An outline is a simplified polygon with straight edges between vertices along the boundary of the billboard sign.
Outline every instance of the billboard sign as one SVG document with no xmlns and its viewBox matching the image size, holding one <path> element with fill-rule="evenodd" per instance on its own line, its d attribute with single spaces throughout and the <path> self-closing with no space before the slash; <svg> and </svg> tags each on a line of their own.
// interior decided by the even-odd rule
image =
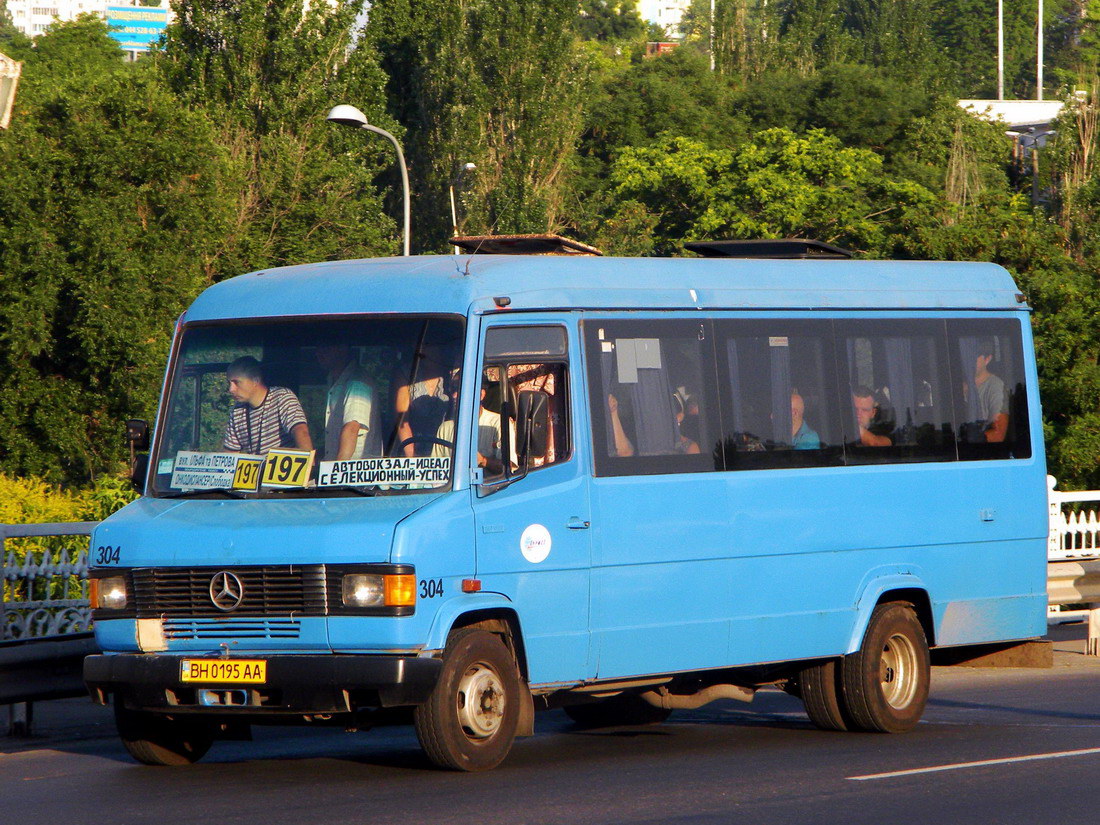
<svg viewBox="0 0 1100 825">
<path fill-rule="evenodd" d="M 129 51 L 147 51 L 151 45 L 156 43 L 164 33 L 168 23 L 168 9 L 159 7 L 121 6 L 108 6 L 106 10 L 106 21 L 110 29 L 109 35 L 117 41 L 122 49 Z"/>
</svg>

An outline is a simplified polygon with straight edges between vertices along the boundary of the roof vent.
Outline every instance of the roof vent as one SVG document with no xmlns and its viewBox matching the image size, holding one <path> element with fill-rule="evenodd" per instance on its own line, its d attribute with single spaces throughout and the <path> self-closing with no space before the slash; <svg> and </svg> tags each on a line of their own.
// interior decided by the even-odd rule
<svg viewBox="0 0 1100 825">
<path fill-rule="evenodd" d="M 555 255 L 564 255 L 601 256 L 602 252 L 597 248 L 554 234 L 523 234 L 514 235 L 458 236 L 450 239 L 449 243 L 471 254 Z"/>
<path fill-rule="evenodd" d="M 758 258 L 775 259 L 813 259 L 817 260 L 838 259 L 850 259 L 855 255 L 852 251 L 823 242 L 804 239 L 760 239 L 756 240 L 734 240 L 696 241 L 685 243 L 685 248 L 704 257 Z"/>
</svg>

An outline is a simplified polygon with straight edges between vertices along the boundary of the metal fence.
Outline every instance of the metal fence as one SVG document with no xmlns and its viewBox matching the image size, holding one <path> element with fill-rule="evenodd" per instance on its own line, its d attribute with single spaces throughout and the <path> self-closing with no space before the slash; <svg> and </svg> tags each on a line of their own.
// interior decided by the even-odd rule
<svg viewBox="0 0 1100 825">
<path fill-rule="evenodd" d="M 90 627 L 91 621 L 87 590 L 88 548 L 84 537 L 89 536 L 96 522 L 21 525 L 0 524 L 0 704 L 10 704 L 10 731 L 24 735 L 30 730 L 34 700 L 80 696 L 84 691 L 81 675 L 82 658 L 96 650 Z"/>
<path fill-rule="evenodd" d="M 0 574 L 3 592 L 0 601 L 0 642 L 59 636 L 90 631 L 90 612 L 87 589 L 88 554 L 86 541 L 58 541 L 57 537 L 88 537 L 97 522 L 77 522 L 24 525 L 0 524 Z M 9 539 L 34 539 L 34 542 L 10 542 Z"/>
</svg>

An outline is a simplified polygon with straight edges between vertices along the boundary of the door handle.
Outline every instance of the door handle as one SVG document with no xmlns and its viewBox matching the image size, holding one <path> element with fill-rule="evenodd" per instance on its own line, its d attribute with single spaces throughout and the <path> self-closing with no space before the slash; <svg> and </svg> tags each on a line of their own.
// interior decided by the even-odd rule
<svg viewBox="0 0 1100 825">
<path fill-rule="evenodd" d="M 590 522 L 586 520 L 582 520 L 580 517 L 574 516 L 569 518 L 566 524 L 567 528 L 576 530 L 583 529 L 588 529 L 590 526 Z"/>
</svg>

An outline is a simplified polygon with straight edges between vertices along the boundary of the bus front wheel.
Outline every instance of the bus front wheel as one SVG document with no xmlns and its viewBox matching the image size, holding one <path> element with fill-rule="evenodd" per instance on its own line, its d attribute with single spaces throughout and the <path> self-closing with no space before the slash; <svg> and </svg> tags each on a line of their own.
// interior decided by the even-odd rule
<svg viewBox="0 0 1100 825">
<path fill-rule="evenodd" d="M 429 699 L 415 709 L 414 718 L 416 734 L 425 753 L 435 765 L 452 770 L 473 771 L 488 770 L 500 764 L 508 754 L 515 737 L 521 709 L 521 679 L 513 656 L 499 636 L 480 629 L 466 628 L 453 633 L 447 645 L 440 677 Z"/>
<path fill-rule="evenodd" d="M 116 697 L 115 708 L 115 718 L 121 741 L 128 753 L 137 761 L 151 766 L 179 766 L 195 763 L 205 755 L 213 741 L 213 730 L 207 725 L 197 722 L 179 720 L 157 714 L 131 710 L 124 707 L 121 700 Z"/>
<path fill-rule="evenodd" d="M 912 606 L 906 603 L 894 602 L 877 605 L 873 612 L 859 650 L 844 658 L 842 679 L 844 704 L 856 728 L 864 731 L 898 733 L 910 730 L 920 721 L 928 697 L 930 677 L 930 657 L 926 638 L 920 622 Z"/>
</svg>

